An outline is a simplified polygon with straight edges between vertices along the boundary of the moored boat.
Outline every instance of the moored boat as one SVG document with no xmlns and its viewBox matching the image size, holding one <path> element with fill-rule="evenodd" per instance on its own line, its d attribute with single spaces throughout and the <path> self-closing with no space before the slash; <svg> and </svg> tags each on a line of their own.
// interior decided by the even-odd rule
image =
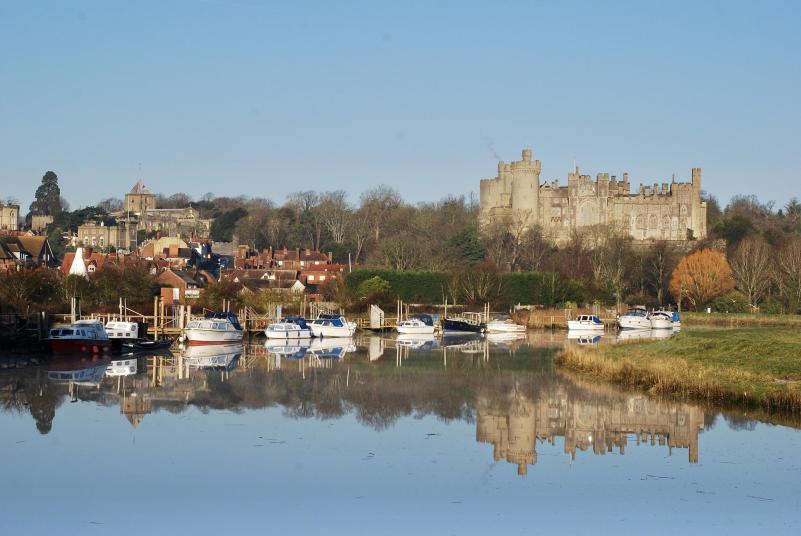
<svg viewBox="0 0 801 536">
<path fill-rule="evenodd" d="M 355 333 L 356 327 L 355 323 L 347 321 L 344 316 L 340 315 L 321 314 L 318 318 L 311 321 L 309 325 L 315 337 L 350 337 Z"/>
<path fill-rule="evenodd" d="M 671 312 L 665 311 L 655 311 L 650 317 L 651 329 L 657 330 L 666 329 L 673 329 L 673 317 Z"/>
<path fill-rule="evenodd" d="M 272 323 L 265 329 L 265 334 L 268 339 L 306 339 L 311 338 L 313 334 L 311 329 L 303 318 L 299 317 L 287 317 L 280 322 Z"/>
<path fill-rule="evenodd" d="M 636 306 L 629 309 L 625 314 L 618 316 L 617 320 L 618 326 L 622 329 L 630 329 L 647 330 L 651 329 L 651 323 L 648 312 L 645 307 L 640 306 Z"/>
<path fill-rule="evenodd" d="M 516 323 L 509 318 L 504 319 L 500 319 L 495 319 L 487 323 L 486 328 L 489 333 L 526 333 L 527 327 Z"/>
<path fill-rule="evenodd" d="M 111 351 L 111 342 L 100 320 L 80 320 L 66 327 L 57 327 L 50 329 L 47 341 L 52 353 L 90 353 L 97 354 Z"/>
<path fill-rule="evenodd" d="M 462 317 L 443 318 L 442 323 L 442 327 L 443 333 L 447 332 L 454 333 L 484 333 L 487 329 L 487 325 L 481 320 L 482 315 L 478 313 L 465 313 Z"/>
<path fill-rule="evenodd" d="M 602 321 L 595 315 L 578 315 L 576 319 L 568 321 L 568 329 L 571 331 L 604 331 L 605 327 Z"/>
<path fill-rule="evenodd" d="M 396 327 L 399 334 L 433 334 L 435 330 L 433 319 L 430 315 L 424 314 L 417 314 L 406 320 L 399 322 Z"/>
<path fill-rule="evenodd" d="M 190 344 L 229 344 L 241 341 L 243 338 L 243 331 L 237 317 L 233 313 L 227 312 L 215 312 L 207 314 L 203 320 L 194 320 L 189 322 L 184 330 L 184 336 Z"/>
</svg>

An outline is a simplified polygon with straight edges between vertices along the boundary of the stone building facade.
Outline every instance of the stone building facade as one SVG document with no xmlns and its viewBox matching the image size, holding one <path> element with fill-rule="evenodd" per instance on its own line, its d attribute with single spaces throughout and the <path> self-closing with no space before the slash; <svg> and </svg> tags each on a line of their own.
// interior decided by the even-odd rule
<svg viewBox="0 0 801 536">
<path fill-rule="evenodd" d="M 136 244 L 137 231 L 145 231 L 148 235 L 157 234 L 164 236 L 178 236 L 204 239 L 209 237 L 212 220 L 201 218 L 198 210 L 192 207 L 176 208 L 156 208 L 156 195 L 151 192 L 140 179 L 125 196 L 123 211 L 112 214 L 121 227 L 127 226 L 131 231 L 127 233 L 120 232 L 121 239 L 127 237 L 129 241 L 127 246 L 117 246 L 126 249 L 135 250 Z"/>
<path fill-rule="evenodd" d="M 127 250 L 132 242 L 136 241 L 135 229 L 129 227 L 125 221 L 121 221 L 114 225 L 106 225 L 102 222 L 88 222 L 83 224 L 78 227 L 77 237 L 79 242 L 85 247 L 99 248 L 101 249 L 110 248 Z"/>
<path fill-rule="evenodd" d="M 578 168 L 568 174 L 566 186 L 560 185 L 558 180 L 540 183 L 541 161 L 532 159 L 531 149 L 523 149 L 522 160 L 509 163 L 499 162 L 497 176 L 480 182 L 480 218 L 483 225 L 498 222 L 522 228 L 540 226 L 545 236 L 557 242 L 567 241 L 575 230 L 599 225 L 612 226 L 628 233 L 636 240 L 660 240 L 683 241 L 693 238 L 705 238 L 707 234 L 706 223 L 706 203 L 701 200 L 701 168 L 692 168 L 690 182 L 664 182 L 646 186 L 642 185 L 632 194 L 627 172 L 619 179 L 606 173 L 599 173 L 594 180 L 588 175 L 581 174 Z"/>
<path fill-rule="evenodd" d="M 0 230 L 11 231 L 17 231 L 19 223 L 19 206 L 14 204 L 8 204 L 0 203 Z"/>
</svg>

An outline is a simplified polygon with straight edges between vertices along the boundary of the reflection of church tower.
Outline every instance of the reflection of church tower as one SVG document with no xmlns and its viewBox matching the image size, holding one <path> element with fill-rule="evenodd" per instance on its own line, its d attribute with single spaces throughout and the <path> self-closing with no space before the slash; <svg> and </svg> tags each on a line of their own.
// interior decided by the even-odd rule
<svg viewBox="0 0 801 536">
<path fill-rule="evenodd" d="M 150 413 L 151 409 L 151 403 L 149 399 L 133 394 L 122 398 L 120 406 L 120 411 L 128 420 L 134 428 L 137 428 L 146 414 Z"/>
</svg>

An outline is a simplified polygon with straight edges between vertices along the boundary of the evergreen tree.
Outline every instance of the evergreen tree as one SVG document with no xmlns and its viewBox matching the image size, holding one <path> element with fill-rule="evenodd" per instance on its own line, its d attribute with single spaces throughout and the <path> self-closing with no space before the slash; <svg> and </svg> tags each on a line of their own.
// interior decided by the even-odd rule
<svg viewBox="0 0 801 536">
<path fill-rule="evenodd" d="M 37 188 L 34 201 L 30 206 L 30 210 L 31 214 L 56 216 L 61 212 L 62 208 L 60 196 L 60 189 L 58 185 L 58 176 L 52 171 L 47 171 L 43 177 L 41 185 Z"/>
</svg>

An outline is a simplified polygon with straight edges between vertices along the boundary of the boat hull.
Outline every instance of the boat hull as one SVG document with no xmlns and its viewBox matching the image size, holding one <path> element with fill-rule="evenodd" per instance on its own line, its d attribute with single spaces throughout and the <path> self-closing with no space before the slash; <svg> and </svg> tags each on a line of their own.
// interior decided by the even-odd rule
<svg viewBox="0 0 801 536">
<path fill-rule="evenodd" d="M 604 324 L 584 323 L 577 321 L 570 320 L 572 321 L 568 321 L 568 328 L 570 331 L 603 332 L 604 330 Z"/>
<path fill-rule="evenodd" d="M 277 332 L 275 331 L 265 330 L 265 335 L 268 339 L 279 340 L 306 339 L 310 339 L 313 335 L 311 329 L 300 329 L 302 330 L 292 331 Z"/>
<path fill-rule="evenodd" d="M 626 315 L 618 317 L 618 324 L 621 329 L 627 329 L 646 330 L 651 329 L 651 322 L 649 318 L 638 316 L 627 316 Z"/>
<path fill-rule="evenodd" d="M 671 319 L 665 318 L 655 318 L 651 317 L 651 329 L 663 330 L 673 329 L 673 323 Z"/>
<path fill-rule="evenodd" d="M 77 338 L 73 339 L 63 338 L 54 338 L 49 340 L 49 346 L 52 353 L 65 354 L 77 354 L 81 353 L 90 354 L 100 354 L 112 351 L 112 342 L 108 339 L 103 340 L 93 339 L 85 339 Z"/>
<path fill-rule="evenodd" d="M 443 332 L 460 333 L 483 333 L 486 329 L 486 324 L 475 324 L 455 319 L 449 319 L 445 318 L 442 321 Z"/>
<path fill-rule="evenodd" d="M 492 333 L 515 333 L 519 334 L 526 333 L 527 329 L 525 326 L 517 324 L 504 322 L 496 323 L 490 322 L 487 326 L 487 332 Z"/>
<path fill-rule="evenodd" d="M 243 331 L 224 331 L 204 329 L 193 329 L 185 329 L 185 336 L 188 343 L 193 345 L 198 344 L 230 344 L 242 341 L 243 335 Z"/>
<path fill-rule="evenodd" d="M 354 334 L 355 330 L 354 326 L 329 326 L 312 324 L 311 327 L 312 332 L 315 337 L 350 337 Z"/>
<path fill-rule="evenodd" d="M 425 325 L 421 326 L 405 326 L 398 325 L 396 328 L 399 334 L 433 334 L 435 329 L 434 326 L 429 326 Z"/>
</svg>

